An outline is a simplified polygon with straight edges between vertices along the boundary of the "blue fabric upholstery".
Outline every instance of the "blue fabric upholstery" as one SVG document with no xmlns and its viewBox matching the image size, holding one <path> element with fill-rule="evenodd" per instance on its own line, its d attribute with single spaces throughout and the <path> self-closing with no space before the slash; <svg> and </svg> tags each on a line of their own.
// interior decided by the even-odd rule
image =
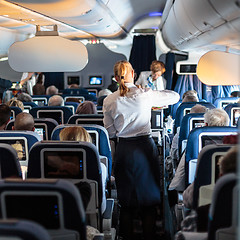
<svg viewBox="0 0 240 240">
<path fill-rule="evenodd" d="M 176 117 L 176 113 L 179 106 L 182 102 L 182 100 L 179 100 L 178 102 L 173 105 L 171 105 L 171 115 L 174 120 Z"/>
<path fill-rule="evenodd" d="M 21 108 L 13 106 L 10 107 L 11 111 L 15 112 L 14 113 L 15 117 L 20 113 L 22 112 Z"/>
<path fill-rule="evenodd" d="M 81 197 L 79 192 L 77 188 L 70 182 L 62 179 L 58 180 L 34 179 L 36 180 L 26 180 L 24 181 L 20 180 L 8 181 L 0 180 L 0 197 L 4 192 L 9 191 L 7 192 L 13 191 L 13 195 L 17 191 L 21 192 L 22 191 L 27 192 L 31 194 L 39 192 L 45 192 L 47 196 L 45 197 L 48 199 L 47 195 L 52 196 L 53 191 L 57 193 L 62 197 L 63 220 L 64 228 L 69 230 L 73 230 L 78 232 L 81 240 L 86 240 L 86 231 L 85 218 L 85 214 Z M 38 208 L 44 207 L 40 205 Z M 23 206 L 19 206 L 20 209 Z"/>
<path fill-rule="evenodd" d="M 233 133 L 237 133 L 238 131 L 239 130 L 235 127 L 228 127 L 230 126 L 222 127 L 219 126 L 217 127 L 212 126 L 213 127 L 206 127 L 196 128 L 191 131 L 188 138 L 186 149 L 185 167 L 186 177 L 186 182 L 188 185 L 189 160 L 190 161 L 193 159 L 198 159 L 199 149 L 200 140 L 199 139 L 199 135 L 202 134 L 211 136 L 215 135 L 219 135 L 223 136 L 230 135 Z"/>
<path fill-rule="evenodd" d="M 35 107 L 39 107 L 38 106 L 36 103 L 32 102 L 23 102 L 24 108 L 26 106 L 30 106 L 31 108 Z"/>
<path fill-rule="evenodd" d="M 67 88 L 69 89 L 64 89 L 63 91 L 63 95 L 80 95 L 81 97 L 81 94 L 87 94 L 89 93 L 87 89 L 83 88 L 73 89 Z"/>
<path fill-rule="evenodd" d="M 100 155 L 105 156 L 108 158 L 108 175 L 111 176 L 112 164 L 112 159 L 111 150 L 108 133 L 106 129 L 103 127 L 98 125 L 92 124 L 81 124 L 81 126 L 85 128 L 87 130 L 94 130 L 98 132 L 99 136 L 99 147 L 98 145 L 99 153 Z M 59 134 L 62 129 L 66 127 L 74 126 L 78 126 L 77 125 L 65 124 L 66 125 L 61 125 L 55 128 L 52 134 L 52 140 L 60 140 L 59 138 Z"/>
<path fill-rule="evenodd" d="M 39 110 L 48 111 L 58 111 L 58 112 L 62 111 L 63 113 L 63 118 L 64 116 L 63 122 L 60 123 L 67 123 L 68 119 L 72 116 L 72 111 L 68 107 L 62 106 L 44 106 L 42 107 L 36 107 L 31 109 L 29 113 L 35 118 L 38 118 L 38 114 L 37 116 Z"/>
<path fill-rule="evenodd" d="M 44 100 L 45 101 L 45 105 L 47 105 L 48 101 L 48 99 L 52 96 L 46 95 L 32 95 L 31 98 L 32 96 L 33 102 L 39 100 Z"/>
<path fill-rule="evenodd" d="M 178 108 L 176 114 L 175 123 L 175 127 L 174 125 L 175 131 L 173 132 L 176 132 L 176 128 L 180 126 L 181 124 L 181 122 L 184 116 L 184 109 L 188 108 L 190 109 L 197 104 L 199 104 L 205 106 L 207 108 L 212 109 L 216 107 L 212 104 L 208 102 L 184 102 L 186 103 L 182 103 Z"/>
<path fill-rule="evenodd" d="M 22 175 L 19 162 L 17 157 L 17 153 L 15 149 L 13 149 L 13 147 L 8 144 L 0 143 L 0 154 L 1 152 L 0 159 L 0 163 L 1 169 L 0 176 L 1 178 L 14 177 L 22 177 Z"/>
<path fill-rule="evenodd" d="M 70 97 L 68 98 L 75 97 L 84 97 L 85 100 L 92 101 L 97 101 L 97 99 L 95 95 L 89 93 L 89 92 L 86 94 L 83 93 L 79 94 L 64 94 L 62 95 L 63 99 L 66 97 Z"/>
<path fill-rule="evenodd" d="M 185 115 L 182 120 L 180 128 L 179 138 L 178 142 L 179 150 L 179 154 L 181 154 L 182 145 L 182 141 L 187 139 L 190 132 L 190 127 L 191 119 L 204 119 L 204 113 L 190 113 L 186 115 Z"/>
<path fill-rule="evenodd" d="M 74 115 L 76 111 L 79 104 L 80 103 L 74 102 L 65 102 L 64 105 L 67 106 L 73 106 L 74 108 L 74 113 L 73 113 Z"/>
<path fill-rule="evenodd" d="M 235 174 L 231 173 L 223 176 L 218 180 L 215 186 L 213 195 L 212 202 L 209 213 L 208 234 L 208 240 L 212 240 L 215 239 L 215 235 L 217 230 L 221 228 L 226 228 L 231 226 L 232 222 L 232 218 L 233 198 L 233 188 L 236 186 L 237 182 L 237 177 Z"/>
<path fill-rule="evenodd" d="M 51 240 L 51 239 L 46 229 L 45 229 L 40 225 L 34 222 L 23 220 L 0 220 L 0 237 L 14 237 L 18 238 L 22 240 Z"/>
<path fill-rule="evenodd" d="M 212 169 L 212 157 L 214 153 L 219 152 L 225 152 L 229 150 L 233 145 L 223 144 L 225 145 L 209 145 L 204 147 L 200 153 L 199 153 L 196 173 L 194 181 L 193 204 L 193 208 L 197 208 L 198 204 L 199 194 L 199 190 L 201 186 L 211 185 Z"/>
<path fill-rule="evenodd" d="M 239 99 L 238 97 L 219 97 L 221 98 L 216 98 L 214 102 L 214 105 L 218 108 L 222 108 L 222 103 L 224 103 L 224 105 L 232 103 L 236 103 Z"/>
<path fill-rule="evenodd" d="M 103 126 L 104 125 L 103 122 L 103 114 L 75 114 L 71 116 L 68 121 L 68 124 L 74 124 L 78 122 L 76 121 L 80 121 L 82 122 L 77 124 L 95 124 Z"/>
</svg>

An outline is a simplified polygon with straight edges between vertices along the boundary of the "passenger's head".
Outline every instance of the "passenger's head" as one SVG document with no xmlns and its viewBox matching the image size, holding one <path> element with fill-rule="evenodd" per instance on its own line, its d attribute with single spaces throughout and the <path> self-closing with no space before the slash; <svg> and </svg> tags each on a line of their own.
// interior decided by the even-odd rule
<svg viewBox="0 0 240 240">
<path fill-rule="evenodd" d="M 237 171 L 237 164 L 238 152 L 238 148 L 237 146 L 233 146 L 233 147 L 229 149 L 227 153 L 219 159 L 219 168 L 220 176 L 221 176 L 228 173 L 236 173 Z"/>
<path fill-rule="evenodd" d="M 126 94 L 129 90 L 125 84 L 126 83 L 133 83 L 134 81 L 134 71 L 131 64 L 127 61 L 123 60 L 118 62 L 114 65 L 114 74 L 115 78 L 119 84 L 120 86 L 119 85 L 120 92 L 120 96 L 125 96 Z"/>
<path fill-rule="evenodd" d="M 10 99 L 6 104 L 10 107 L 18 107 L 23 111 L 24 110 L 24 106 L 22 101 L 18 100 L 16 99 L 18 98 L 13 97 L 15 98 Z"/>
<path fill-rule="evenodd" d="M 103 96 L 107 96 L 111 94 L 112 92 L 108 89 L 101 89 L 103 90 L 99 91 L 98 96 L 99 97 Z"/>
<path fill-rule="evenodd" d="M 240 97 L 240 91 L 235 91 L 231 92 L 231 93 L 230 97 Z"/>
<path fill-rule="evenodd" d="M 166 71 L 164 63 L 160 61 L 155 60 L 155 61 L 152 62 L 150 66 L 150 69 L 152 73 L 152 77 L 154 81 L 155 80 L 159 77 Z"/>
<path fill-rule="evenodd" d="M 97 114 L 97 109 L 94 103 L 90 101 L 84 101 L 84 102 L 78 105 L 76 112 L 76 114 Z"/>
<path fill-rule="evenodd" d="M 61 96 L 57 95 L 53 95 L 55 96 L 50 97 L 48 101 L 48 106 L 64 106 L 64 100 Z"/>
<path fill-rule="evenodd" d="M 9 106 L 5 104 L 1 104 L 0 107 L 0 130 L 4 130 L 5 129 L 7 124 L 10 120 L 11 112 L 11 110 Z"/>
<path fill-rule="evenodd" d="M 17 95 L 17 100 L 19 100 L 23 102 L 33 102 L 33 100 L 31 96 L 29 94 L 25 93 L 21 93 Z"/>
<path fill-rule="evenodd" d="M 190 90 L 186 91 L 183 95 L 182 98 L 183 99 L 187 96 L 198 96 L 196 91 L 194 90 Z"/>
<path fill-rule="evenodd" d="M 207 109 L 205 106 L 198 104 L 197 104 L 191 108 L 190 113 L 206 113 Z"/>
<path fill-rule="evenodd" d="M 72 84 L 67 87 L 71 89 L 76 89 L 80 88 L 78 84 Z"/>
<path fill-rule="evenodd" d="M 24 112 L 20 113 L 16 116 L 14 123 L 13 130 L 19 130 L 34 131 L 35 127 L 34 129 L 34 120 L 31 114 Z"/>
<path fill-rule="evenodd" d="M 198 96 L 196 95 L 187 95 L 183 98 L 182 103 L 187 102 L 199 102 Z"/>
<path fill-rule="evenodd" d="M 119 86 L 117 82 L 115 81 L 113 81 L 112 84 L 110 84 L 107 88 L 112 92 L 113 92 L 117 91 Z"/>
<path fill-rule="evenodd" d="M 81 126 L 78 126 L 74 127 L 67 127 L 62 130 L 61 131 L 59 135 L 61 141 L 77 141 L 92 142 L 91 137 L 87 131 L 82 127 Z"/>
<path fill-rule="evenodd" d="M 221 109 L 215 108 L 207 111 L 204 115 L 204 121 L 207 126 L 229 126 L 229 117 L 225 110 Z"/>
<path fill-rule="evenodd" d="M 53 85 L 49 86 L 46 90 L 46 95 L 54 95 L 58 94 L 58 89 Z"/>
<path fill-rule="evenodd" d="M 37 84 L 33 86 L 33 95 L 45 95 L 45 89 L 44 85 L 37 83 Z"/>
</svg>

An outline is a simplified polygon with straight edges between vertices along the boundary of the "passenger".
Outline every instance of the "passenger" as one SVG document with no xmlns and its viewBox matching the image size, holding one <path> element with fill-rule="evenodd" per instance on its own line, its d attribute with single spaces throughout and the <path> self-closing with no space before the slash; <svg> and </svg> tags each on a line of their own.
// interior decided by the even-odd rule
<svg viewBox="0 0 240 240">
<path fill-rule="evenodd" d="M 104 89 L 100 91 L 99 91 L 98 95 L 97 104 L 98 106 L 102 106 L 103 105 L 103 101 L 108 95 L 113 94 L 111 93 L 113 92 L 108 89 Z"/>
<path fill-rule="evenodd" d="M 230 97 L 240 97 L 240 91 L 235 91 L 231 92 L 231 93 Z"/>
<path fill-rule="evenodd" d="M 45 95 L 46 91 L 45 90 L 45 86 L 43 85 L 44 83 L 44 76 L 41 72 L 38 76 L 37 81 L 36 79 L 36 83 L 33 87 L 33 95 Z"/>
<path fill-rule="evenodd" d="M 97 114 L 97 109 L 94 103 L 90 101 L 84 101 L 83 103 L 79 104 L 76 110 L 76 114 Z"/>
<path fill-rule="evenodd" d="M 72 84 L 67 87 L 70 89 L 79 89 L 81 87 L 77 84 Z"/>
<path fill-rule="evenodd" d="M 58 89 L 53 85 L 49 86 L 46 90 L 46 95 L 57 95 L 58 93 Z"/>
<path fill-rule="evenodd" d="M 115 160 L 115 174 L 118 198 L 121 206 L 120 213 L 120 236 L 124 239 L 133 239 L 133 222 L 134 214 L 138 211 L 142 217 L 144 239 L 155 239 L 156 206 L 160 203 L 160 166 L 158 160 L 159 155 L 158 150 L 150 134 L 151 130 L 150 120 L 151 118 L 151 110 L 152 106 L 163 106 L 176 103 L 179 99 L 179 95 L 172 91 L 153 91 L 150 88 L 144 89 L 139 88 L 134 85 L 134 71 L 130 63 L 126 61 L 120 61 L 115 64 L 114 69 L 114 75 L 120 86 L 119 90 L 106 97 L 103 104 L 104 125 L 108 132 L 110 138 L 119 138 L 119 142 L 116 149 Z"/>
<path fill-rule="evenodd" d="M 34 72 L 24 72 L 23 74 L 20 82 L 20 86 L 22 86 L 22 92 L 25 92 L 30 94 L 30 95 L 34 94 L 32 92 L 32 88 L 35 84 L 36 80 Z"/>
<path fill-rule="evenodd" d="M 34 131 L 35 129 L 34 124 L 34 120 L 31 114 L 24 112 L 20 113 L 16 116 L 14 123 L 14 126 L 12 128 L 13 130 L 17 130 Z"/>
<path fill-rule="evenodd" d="M 216 108 L 214 109 L 209 110 L 204 114 L 204 118 L 205 126 L 229 126 L 229 117 L 225 110 Z M 177 169 L 175 175 L 170 184 L 169 189 L 170 190 L 184 191 L 186 187 L 185 186 L 185 152 L 182 156 Z"/>
<path fill-rule="evenodd" d="M 187 91 L 183 94 L 182 99 L 183 99 L 187 96 L 196 96 L 198 99 L 198 96 L 197 91 L 193 90 L 189 90 Z"/>
<path fill-rule="evenodd" d="M 170 152 L 170 156 L 172 160 L 173 161 L 174 161 L 178 162 L 179 160 L 179 147 L 178 142 L 180 130 L 180 127 L 178 127 L 177 132 L 174 136 L 173 138 L 171 147 Z M 191 108 L 190 113 L 205 113 L 207 110 L 208 109 L 204 106 L 199 104 L 197 104 Z"/>
<path fill-rule="evenodd" d="M 198 96 L 194 95 L 187 95 L 183 98 L 182 103 L 187 102 L 199 102 Z"/>
<path fill-rule="evenodd" d="M 23 102 L 33 102 L 33 100 L 31 96 L 27 93 L 23 93 L 25 92 L 18 94 L 17 96 L 17 100 L 19 100 Z"/>
<path fill-rule="evenodd" d="M 208 215 L 210 204 L 209 204 L 197 208 L 195 212 L 195 210 L 191 210 L 191 212 L 189 216 L 184 219 L 181 225 L 181 231 L 179 232 L 175 235 L 175 240 L 180 240 L 184 239 L 181 232 L 182 231 L 192 231 L 205 232 L 207 231 L 208 223 Z M 220 157 L 218 164 L 219 166 L 219 177 L 229 173 L 236 173 L 237 171 L 238 146 L 232 146 L 234 147 L 230 148 L 224 156 Z M 193 192 L 190 193 L 192 194 L 188 196 L 188 197 L 192 199 L 193 197 Z"/>
<path fill-rule="evenodd" d="M 24 110 L 24 106 L 22 101 L 18 100 L 17 101 L 17 97 L 16 99 L 15 97 L 11 99 L 6 103 L 9 107 L 13 106 L 14 107 L 18 107 L 23 111 Z"/>
<path fill-rule="evenodd" d="M 116 81 L 112 81 L 112 83 L 106 88 L 109 89 L 112 93 L 118 90 L 119 86 L 117 82 Z"/>
<path fill-rule="evenodd" d="M 150 88 L 154 90 L 162 90 L 166 89 L 166 81 L 162 76 L 162 74 L 166 71 L 164 63 L 156 60 L 152 62 L 150 68 L 151 71 L 147 71 L 141 72 L 141 73 L 138 79 L 135 84 L 138 85 L 139 85 L 143 88 Z"/>
<path fill-rule="evenodd" d="M 64 106 L 64 100 L 61 96 L 57 95 L 53 95 L 53 96 L 49 98 L 48 102 L 48 106 Z"/>
<path fill-rule="evenodd" d="M 91 137 L 89 134 L 83 127 L 78 126 L 76 127 L 67 127 L 62 130 L 61 131 L 59 136 L 61 141 L 77 141 L 92 142 Z M 105 193 L 106 191 L 105 187 L 107 176 L 107 170 L 106 166 L 102 163 L 100 163 L 102 172 L 103 194 L 101 210 L 102 210 L 102 214 L 105 211 L 106 207 L 106 197 Z"/>
<path fill-rule="evenodd" d="M 7 125 L 10 120 L 11 112 L 11 110 L 9 106 L 5 104 L 0 104 L 0 130 L 5 130 Z"/>
</svg>

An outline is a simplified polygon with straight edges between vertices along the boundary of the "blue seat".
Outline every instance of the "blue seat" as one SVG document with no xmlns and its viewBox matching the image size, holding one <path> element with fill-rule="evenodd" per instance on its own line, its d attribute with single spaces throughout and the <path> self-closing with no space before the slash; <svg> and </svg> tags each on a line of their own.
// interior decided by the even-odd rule
<svg viewBox="0 0 240 240">
<path fill-rule="evenodd" d="M 96 131 L 98 134 L 99 139 L 97 148 L 100 155 L 104 156 L 108 158 L 108 165 L 107 163 L 108 171 L 108 176 L 111 176 L 112 164 L 112 159 L 111 150 L 108 133 L 106 129 L 103 127 L 99 125 L 93 124 L 82 124 L 80 125 L 88 131 Z M 75 125 L 67 124 L 65 125 L 61 125 L 56 127 L 53 131 L 51 139 L 54 140 L 60 140 L 59 137 L 60 132 L 63 128 L 73 126 L 77 126 Z"/>
<path fill-rule="evenodd" d="M 230 119 L 230 125 L 232 126 L 236 126 L 240 115 L 240 104 L 238 103 L 231 103 L 227 105 L 224 109 L 228 114 Z"/>
<path fill-rule="evenodd" d="M 48 99 L 52 96 L 46 95 L 34 95 L 30 96 L 32 97 L 34 103 L 40 107 L 41 106 L 46 106 L 48 103 Z"/>
<path fill-rule="evenodd" d="M 35 118 L 52 118 L 56 120 L 59 124 L 66 123 L 67 123 L 68 119 L 72 116 L 72 111 L 68 107 L 62 106 L 45 106 L 41 107 L 36 107 L 32 109 L 31 109 L 29 113 Z"/>
<path fill-rule="evenodd" d="M 0 172 L 0 178 L 7 178 L 12 177 L 21 178 L 22 176 L 20 165 L 17 154 L 16 150 L 11 146 L 9 144 L 1 143 L 0 144 L 0 153 L 1 151 L 0 160 L 0 167 L 1 165 Z"/>
<path fill-rule="evenodd" d="M 218 165 L 215 164 L 217 163 L 219 156 L 220 156 L 224 155 L 233 145 L 224 144 L 220 145 L 208 145 L 203 148 L 199 154 L 197 163 L 197 167 L 195 176 L 194 180 L 193 201 L 193 207 L 195 210 L 198 206 L 200 202 L 199 201 L 199 191 L 202 186 L 205 186 L 210 185 L 214 186 L 216 181 L 215 177 L 217 177 L 218 173 L 216 170 L 218 169 Z M 210 193 L 207 199 L 211 198 Z M 215 166 L 215 168 L 214 169 L 211 167 Z M 208 193 L 210 192 L 209 190 Z"/>
<path fill-rule="evenodd" d="M 50 236 L 47 231 L 46 229 L 45 229 L 40 225 L 36 223 L 31 221 L 21 220 L 14 220 L 10 219 L 12 220 L 0 220 L 0 237 L 2 240 L 4 236 L 7 239 L 15 239 L 15 238 L 19 240 L 51 240 Z"/>
<path fill-rule="evenodd" d="M 67 88 L 69 89 L 64 89 L 63 91 L 63 95 L 80 95 L 81 97 L 81 94 L 87 94 L 89 93 L 87 89 L 84 88 L 72 89 Z"/>
<path fill-rule="evenodd" d="M 212 109 L 216 107 L 212 104 L 208 102 L 186 102 L 181 104 L 180 105 L 177 110 L 176 115 L 174 129 L 174 133 L 176 132 L 176 128 L 180 126 L 183 118 L 186 114 L 190 112 L 191 108 L 197 104 L 199 104 L 205 106 L 207 108 Z"/>
<path fill-rule="evenodd" d="M 220 108 L 224 109 L 228 104 L 232 103 L 236 103 L 239 99 L 238 97 L 222 97 L 220 98 L 216 98 L 214 102 L 214 106 L 215 104 L 216 108 Z"/>
<path fill-rule="evenodd" d="M 13 106 L 10 107 L 11 111 L 11 118 L 10 116 L 11 120 L 14 119 L 15 119 L 15 118 L 18 114 L 22 112 L 21 108 Z"/>
<path fill-rule="evenodd" d="M 0 131 L 0 143 L 5 143 L 10 145 L 15 149 L 17 150 L 18 156 L 20 163 L 21 166 L 27 166 L 28 164 L 28 160 L 29 152 L 31 148 L 36 142 L 41 141 L 41 140 L 40 136 L 36 133 L 31 131 L 13 131 L 3 130 L 5 131 Z"/>
<path fill-rule="evenodd" d="M 240 128 L 240 118 L 238 118 L 237 127 Z"/>
<path fill-rule="evenodd" d="M 54 239 L 80 239 L 86 240 L 86 235 L 85 214 L 80 194 L 77 188 L 71 183 L 65 180 L 56 180 L 37 179 L 33 180 L 20 180 L 8 181 L 0 180 L 0 196 L 2 204 L 1 205 L 1 217 L 5 219 L 14 218 L 16 219 L 21 218 L 36 222 L 43 226 Z"/>
<path fill-rule="evenodd" d="M 178 102 L 172 105 L 171 106 L 171 115 L 174 120 L 176 117 L 176 115 L 177 109 L 182 102 L 182 100 L 179 100 Z"/>
<path fill-rule="evenodd" d="M 186 177 L 186 186 L 191 183 L 193 182 L 195 174 L 197 163 L 198 155 L 202 148 L 207 145 L 212 144 L 221 144 L 224 136 L 229 135 L 237 134 L 238 130 L 236 127 L 229 127 L 231 126 L 222 127 L 218 126 L 218 127 L 211 126 L 210 128 L 209 126 L 207 127 L 196 128 L 191 131 L 188 137 L 186 149 L 185 167 Z"/>
<path fill-rule="evenodd" d="M 198 123 L 204 121 L 204 113 L 190 113 L 186 115 L 185 115 L 182 120 L 180 128 L 178 144 L 179 148 L 179 156 L 180 156 L 184 149 L 182 146 L 183 141 L 186 141 L 190 132 L 193 128 L 197 127 L 196 124 L 199 124 L 200 127 L 201 123 Z"/>
<path fill-rule="evenodd" d="M 65 102 L 67 98 L 81 98 L 84 100 L 82 101 L 89 100 L 87 101 L 92 101 L 96 102 L 97 100 L 96 96 L 93 96 L 95 95 L 89 93 L 85 94 L 81 93 L 83 94 L 63 94 L 62 96 Z"/>
<path fill-rule="evenodd" d="M 95 124 L 99 125 L 104 126 L 103 121 L 103 114 L 75 114 L 71 116 L 68 121 L 68 124 Z"/>
<path fill-rule="evenodd" d="M 69 180 L 76 184 L 81 181 L 87 182 L 91 185 L 92 193 L 91 199 L 86 211 L 90 215 L 90 219 L 94 216 L 93 224 L 98 228 L 100 227 L 101 207 L 103 194 L 102 187 L 102 176 L 99 155 L 96 148 L 93 144 L 86 142 L 55 142 L 42 142 L 37 144 L 32 148 L 30 152 L 28 169 L 27 178 L 64 178 Z M 61 174 L 61 172 L 58 168 L 58 161 L 62 163 L 64 160 L 59 158 L 59 157 L 54 160 L 54 164 L 52 164 L 52 157 L 57 155 L 60 151 L 60 156 L 65 156 L 66 158 L 70 155 L 72 159 L 79 159 L 76 161 L 80 161 L 79 166 L 75 168 L 80 170 L 74 173 L 65 169 L 65 175 Z M 55 174 L 52 173 L 55 171 Z"/>
<path fill-rule="evenodd" d="M 32 102 L 23 102 L 24 108 L 24 110 L 28 110 L 29 113 L 29 110 L 35 107 L 39 107 L 38 106 L 36 103 Z"/>
<path fill-rule="evenodd" d="M 64 105 L 72 109 L 73 114 L 75 114 L 76 111 L 79 104 L 80 103 L 74 102 L 65 102 Z"/>
</svg>

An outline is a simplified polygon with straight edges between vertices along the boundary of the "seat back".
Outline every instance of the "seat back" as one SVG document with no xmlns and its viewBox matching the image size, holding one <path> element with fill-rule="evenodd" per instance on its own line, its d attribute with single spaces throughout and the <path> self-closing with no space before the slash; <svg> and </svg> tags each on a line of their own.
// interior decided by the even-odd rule
<svg viewBox="0 0 240 240">
<path fill-rule="evenodd" d="M 21 170 L 20 168 L 20 164 L 18 160 L 17 152 L 16 151 L 13 147 L 9 145 L 4 143 L 0 143 L 0 153 L 1 151 L 0 160 L 0 177 L 1 179 L 5 178 L 14 177 L 18 178 L 17 177 L 21 178 L 22 176 Z"/>
<path fill-rule="evenodd" d="M 183 117 L 190 112 L 191 108 L 197 104 L 199 104 L 205 106 L 207 108 L 212 109 L 216 107 L 212 104 L 208 102 L 183 102 L 185 103 L 181 103 L 177 109 L 175 121 L 174 132 L 176 132 L 176 128 L 180 126 L 182 121 Z"/>
<path fill-rule="evenodd" d="M 87 89 L 83 88 L 78 88 L 74 89 L 72 88 L 70 89 L 69 87 L 68 89 L 64 89 L 63 91 L 63 95 L 76 95 L 87 94 L 89 93 Z"/>
<path fill-rule="evenodd" d="M 85 240 L 86 236 L 85 215 L 80 194 L 77 188 L 71 183 L 65 180 L 47 180 L 43 179 L 25 180 L 26 181 L 14 179 L 15 180 L 0 180 L 1 216 L 4 219 L 12 218 L 19 219 L 23 218 L 29 220 L 34 221 L 42 225 L 49 233 L 52 237 L 52 239 L 65 239 L 74 240 L 78 239 L 77 236 Z"/>
<path fill-rule="evenodd" d="M 37 107 L 38 105 L 36 103 L 32 102 L 23 102 L 24 108 L 24 112 L 25 112 L 29 113 L 30 109 L 34 108 L 32 107 Z"/>
<path fill-rule="evenodd" d="M 18 107 L 12 106 L 10 107 L 11 111 L 11 115 L 10 119 L 13 120 L 11 119 L 15 119 L 15 118 L 18 114 L 22 112 L 22 110 Z"/>
<path fill-rule="evenodd" d="M 72 111 L 68 107 L 62 106 L 45 106 L 41 107 L 37 107 L 30 110 L 30 114 L 35 118 L 51 118 L 56 120 L 59 124 L 66 123 L 68 123 L 67 122 L 71 115 L 72 117 Z"/>
<path fill-rule="evenodd" d="M 33 101 L 36 105 L 40 107 L 41 106 L 47 106 L 48 102 L 48 99 L 51 97 L 48 95 L 33 95 L 31 96 L 33 100 Z"/>
<path fill-rule="evenodd" d="M 213 188 L 218 177 L 219 172 L 219 168 L 217 163 L 219 159 L 219 157 L 225 154 L 233 145 L 223 144 L 225 145 L 217 145 L 213 144 L 215 145 L 208 145 L 203 148 L 199 154 L 197 163 L 197 167 L 195 176 L 194 180 L 193 201 L 193 208 L 197 208 L 201 202 L 203 206 L 204 202 L 205 201 L 211 201 L 211 194 L 209 194 Z M 207 186 L 205 192 L 208 193 L 206 197 L 200 201 L 199 200 L 199 194 L 200 188 L 203 186 Z M 204 196 L 204 188 L 202 192 Z"/>
<path fill-rule="evenodd" d="M 103 126 L 104 125 L 103 122 L 103 114 L 75 114 L 73 115 L 72 115 L 68 121 L 68 124 L 95 124 Z"/>
<path fill-rule="evenodd" d="M 213 195 L 212 202 L 209 213 L 208 234 L 208 240 L 211 240 L 216 239 L 216 231 L 221 228 L 226 228 L 231 226 L 232 222 L 233 199 L 233 190 L 237 183 L 237 178 L 235 174 L 231 173 L 232 174 L 227 174 L 221 177 L 217 182 L 214 189 Z"/>
<path fill-rule="evenodd" d="M 3 130 L 5 131 L 0 131 L 0 143 L 5 143 L 10 145 L 16 150 L 18 154 L 18 158 L 20 162 L 21 166 L 27 166 L 28 164 L 29 156 L 29 152 L 31 148 L 36 142 L 41 141 L 41 140 L 40 136 L 36 133 L 31 131 L 13 131 Z"/>
<path fill-rule="evenodd" d="M 220 98 L 216 98 L 214 102 L 214 106 L 215 104 L 216 108 L 220 108 L 224 109 L 228 104 L 232 103 L 236 103 L 239 99 L 238 97 L 222 97 Z"/>
<path fill-rule="evenodd" d="M 74 102 L 65 102 L 64 104 L 65 106 L 70 108 L 71 109 L 73 114 L 75 114 L 76 111 L 79 104 L 80 103 Z"/>
<path fill-rule="evenodd" d="M 111 148 L 108 134 L 107 130 L 103 127 L 99 125 L 93 124 L 81 124 L 82 127 L 86 129 L 94 140 L 93 143 L 95 144 L 100 155 L 107 157 L 108 161 L 107 164 L 108 172 L 108 176 L 111 176 L 112 165 L 112 161 Z M 66 125 L 61 125 L 56 127 L 53 131 L 52 136 L 52 140 L 60 140 L 59 135 L 61 130 L 66 127 L 76 126 L 77 125 L 69 124 L 64 124 Z"/>
<path fill-rule="evenodd" d="M 221 144 L 224 136 L 237 134 L 238 130 L 236 127 L 230 127 L 228 126 L 224 127 L 218 126 L 216 127 L 212 126 L 210 127 L 206 127 L 196 128 L 191 131 L 188 137 L 186 149 L 185 167 L 186 177 L 186 184 L 192 183 L 194 179 L 197 163 L 198 155 L 202 148 L 207 145 L 212 144 Z"/>
<path fill-rule="evenodd" d="M 230 125 L 233 126 L 237 126 L 237 122 L 239 118 L 240 114 L 240 104 L 238 103 L 230 103 L 232 104 L 228 104 L 224 109 L 228 114 L 230 119 Z"/>
<path fill-rule="evenodd" d="M 179 154 L 180 154 L 184 151 L 185 147 L 182 147 L 183 141 L 187 142 L 186 141 L 191 130 L 197 127 L 205 126 L 204 125 L 204 114 L 202 113 L 189 113 L 183 117 L 180 128 L 178 143 L 179 149 Z"/>
<path fill-rule="evenodd" d="M 9 240 L 37 240 L 51 240 L 50 236 L 46 230 L 40 225 L 34 222 L 23 220 L 0 220 L 0 238 L 1 240 L 3 236 L 4 237 Z"/>
<path fill-rule="evenodd" d="M 38 143 L 34 145 L 30 152 L 29 159 L 27 178 L 62 178 L 67 179 L 72 182 L 76 184 L 82 181 L 87 182 L 90 184 L 92 191 L 90 202 L 87 208 L 86 212 L 95 216 L 98 216 L 95 222 L 100 221 L 102 200 L 103 193 L 103 189 L 102 176 L 99 155 L 96 148 L 93 144 L 85 142 L 61 142 L 53 141 L 51 142 L 44 142 Z M 97 226 L 101 222 L 98 222 Z"/>
<path fill-rule="evenodd" d="M 67 98 L 78 98 L 79 100 L 83 100 L 81 101 L 80 102 L 86 101 L 84 100 L 93 101 L 97 101 L 96 95 L 95 97 L 94 95 L 89 93 L 85 94 L 81 93 L 83 94 L 63 94 L 62 96 L 65 102 L 66 100 L 67 102 Z"/>
</svg>

